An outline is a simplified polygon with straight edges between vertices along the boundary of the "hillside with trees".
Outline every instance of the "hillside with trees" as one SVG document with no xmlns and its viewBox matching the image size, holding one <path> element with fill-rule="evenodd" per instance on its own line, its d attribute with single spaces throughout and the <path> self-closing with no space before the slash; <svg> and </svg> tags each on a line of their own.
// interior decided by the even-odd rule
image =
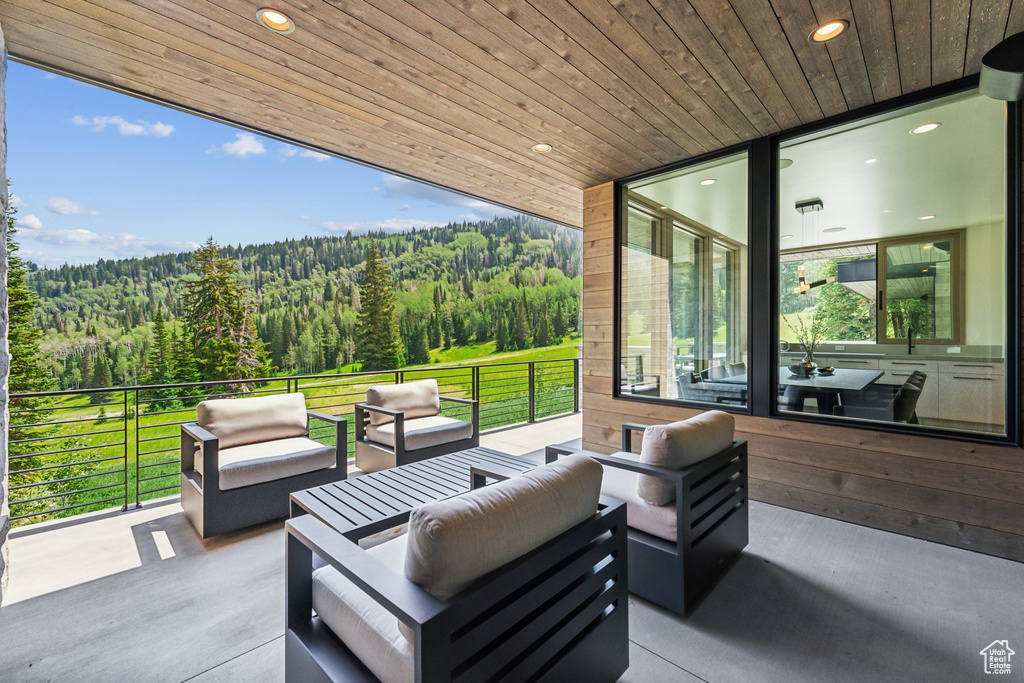
<svg viewBox="0 0 1024 683">
<path fill-rule="evenodd" d="M 248 378 L 264 374 L 313 374 L 368 362 L 359 352 L 361 297 L 366 296 L 365 266 L 372 243 L 379 252 L 371 276 L 388 280 L 399 341 L 386 357 L 408 365 L 430 363 L 437 350 L 492 342 L 496 352 L 552 345 L 579 330 L 582 259 L 581 233 L 524 215 L 399 233 L 311 237 L 250 246 L 218 246 L 211 240 L 196 252 L 29 271 L 26 283 L 41 301 L 33 313 L 36 326 L 44 332 L 40 348 L 52 359 L 51 374 L 64 389 L 224 378 L 228 369 L 245 365 Z M 211 318 L 208 313 L 223 293 L 232 304 Z"/>
</svg>

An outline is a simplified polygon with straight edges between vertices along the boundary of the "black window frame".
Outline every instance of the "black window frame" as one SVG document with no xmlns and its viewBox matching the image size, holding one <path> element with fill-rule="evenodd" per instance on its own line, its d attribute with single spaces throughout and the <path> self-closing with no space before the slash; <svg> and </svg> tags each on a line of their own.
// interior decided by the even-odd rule
<svg viewBox="0 0 1024 683">
<path fill-rule="evenodd" d="M 616 399 L 688 409 L 706 410 L 712 407 L 732 413 L 827 426 L 948 439 L 966 442 L 1021 446 L 1021 296 L 1022 144 L 1022 102 L 1006 102 L 1006 205 L 1005 209 L 1006 255 L 1006 342 L 1004 365 L 1006 387 L 1005 434 L 984 434 L 950 429 L 867 421 L 841 420 L 780 410 L 777 402 L 778 370 L 780 361 L 779 336 L 779 178 L 777 162 L 781 142 L 977 89 L 979 78 L 975 75 L 882 102 L 832 117 L 622 178 L 613 182 L 613 350 L 611 362 L 612 396 Z M 621 241 L 627 204 L 624 200 L 626 188 L 631 183 L 740 153 L 747 152 L 748 172 L 748 210 L 747 243 L 748 265 L 747 320 L 748 395 L 747 406 L 720 405 L 684 400 L 622 394 L 618 381 L 621 350 Z M 752 286 L 767 281 L 768 287 Z"/>
</svg>

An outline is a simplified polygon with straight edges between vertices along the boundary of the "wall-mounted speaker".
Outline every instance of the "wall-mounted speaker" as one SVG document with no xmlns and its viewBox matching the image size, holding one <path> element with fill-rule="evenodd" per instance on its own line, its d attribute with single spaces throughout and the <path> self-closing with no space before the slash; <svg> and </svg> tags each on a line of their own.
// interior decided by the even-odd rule
<svg viewBox="0 0 1024 683">
<path fill-rule="evenodd" d="M 995 46 L 983 56 L 980 77 L 980 93 L 992 98 L 1007 101 L 1015 101 L 1024 99 L 1024 31 L 1009 37 Z"/>
</svg>

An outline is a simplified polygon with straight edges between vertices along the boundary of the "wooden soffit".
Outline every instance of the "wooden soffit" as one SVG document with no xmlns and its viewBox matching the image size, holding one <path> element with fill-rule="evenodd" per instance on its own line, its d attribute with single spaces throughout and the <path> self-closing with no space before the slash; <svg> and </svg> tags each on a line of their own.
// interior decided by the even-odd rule
<svg viewBox="0 0 1024 683">
<path fill-rule="evenodd" d="M 582 227 L 583 188 L 976 73 L 983 53 L 1002 39 L 1024 29 L 1024 0 L 552 0 L 265 0 L 265 5 L 289 14 L 298 28 L 289 35 L 275 35 L 255 22 L 259 2 L 241 0 L 0 0 L 0 19 L 10 54 L 16 58 L 255 129 L 573 226 Z M 846 33 L 826 44 L 811 44 L 807 37 L 816 26 L 838 18 L 850 22 Z M 530 150 L 539 141 L 554 146 L 548 155 Z"/>
</svg>

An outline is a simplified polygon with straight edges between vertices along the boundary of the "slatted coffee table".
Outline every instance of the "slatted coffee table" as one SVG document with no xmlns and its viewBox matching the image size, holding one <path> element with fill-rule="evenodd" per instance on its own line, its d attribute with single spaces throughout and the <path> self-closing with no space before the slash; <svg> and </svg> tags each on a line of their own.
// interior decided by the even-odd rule
<svg viewBox="0 0 1024 683">
<path fill-rule="evenodd" d="M 376 533 L 392 526 L 394 516 L 411 510 L 423 504 L 463 493 L 470 489 L 472 467 L 502 474 L 512 474 L 534 468 L 536 463 L 489 449 L 478 447 L 386 470 L 354 477 L 291 494 L 291 517 L 309 513 L 343 534 L 359 527 L 361 536 Z"/>
</svg>

